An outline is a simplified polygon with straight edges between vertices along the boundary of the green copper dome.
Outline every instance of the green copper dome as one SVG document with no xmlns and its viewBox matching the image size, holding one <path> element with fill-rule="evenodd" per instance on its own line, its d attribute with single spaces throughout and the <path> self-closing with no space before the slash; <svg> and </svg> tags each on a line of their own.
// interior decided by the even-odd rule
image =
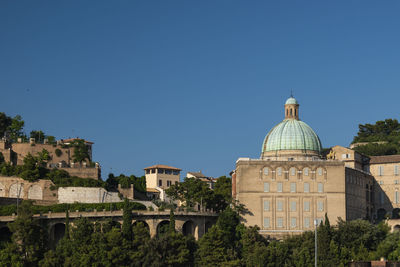
<svg viewBox="0 0 400 267">
<path fill-rule="evenodd" d="M 297 100 L 293 97 L 291 97 L 287 99 L 285 105 L 288 104 L 298 104 Z"/>
<path fill-rule="evenodd" d="M 299 105 L 296 99 L 292 96 L 285 101 L 285 119 L 270 131 L 265 138 L 262 149 L 262 157 L 270 155 L 276 155 L 276 151 L 280 151 L 284 154 L 299 154 L 303 155 L 320 154 L 322 148 L 320 140 L 316 133 L 305 123 L 299 120 Z"/>
<path fill-rule="evenodd" d="M 273 151 L 288 150 L 302 150 L 303 152 L 310 151 L 314 151 L 320 153 L 322 148 L 320 140 L 316 133 L 305 123 L 299 120 L 293 119 L 285 119 L 271 130 L 266 137 L 263 144 L 263 152 Z"/>
</svg>

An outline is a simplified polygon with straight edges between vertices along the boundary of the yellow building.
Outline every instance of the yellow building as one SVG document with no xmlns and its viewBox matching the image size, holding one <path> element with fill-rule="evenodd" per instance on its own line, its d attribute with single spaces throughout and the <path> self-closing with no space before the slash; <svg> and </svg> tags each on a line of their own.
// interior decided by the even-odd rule
<svg viewBox="0 0 400 267">
<path fill-rule="evenodd" d="M 326 214 L 333 225 L 339 217 L 345 220 L 361 218 L 372 218 L 373 208 L 373 189 L 374 181 L 373 176 L 363 169 L 363 156 L 349 149 L 341 147 L 334 147 L 330 152 L 327 159 L 322 156 L 322 146 L 318 135 L 305 123 L 299 119 L 299 104 L 295 98 L 291 97 L 286 101 L 284 111 L 285 119 L 277 125 L 267 134 L 262 146 L 261 159 L 239 158 L 236 163 L 236 168 L 232 176 L 232 189 L 234 198 L 246 206 L 249 212 L 244 217 L 245 225 L 258 225 L 262 234 L 280 238 L 285 235 L 298 233 L 312 229 L 314 220 L 321 222 Z M 353 162 L 348 162 L 337 159 L 335 155 L 340 153 L 341 149 L 352 155 Z"/>
<path fill-rule="evenodd" d="M 165 189 L 169 188 L 172 184 L 177 184 L 180 180 L 180 173 L 181 169 L 165 165 L 162 165 L 158 164 L 160 165 L 155 165 L 145 168 L 144 167 L 145 172 L 146 184 L 147 188 L 151 188 L 153 189 L 158 188 Z"/>
</svg>

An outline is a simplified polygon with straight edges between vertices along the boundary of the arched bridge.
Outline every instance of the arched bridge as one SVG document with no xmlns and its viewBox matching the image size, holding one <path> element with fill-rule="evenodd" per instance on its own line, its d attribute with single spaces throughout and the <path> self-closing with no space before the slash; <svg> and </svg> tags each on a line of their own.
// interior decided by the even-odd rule
<svg viewBox="0 0 400 267">
<path fill-rule="evenodd" d="M 210 227 L 216 222 L 218 215 L 219 214 L 207 212 L 188 212 L 176 211 L 174 213 L 176 230 L 186 235 L 192 234 L 197 239 L 207 232 Z M 142 222 L 149 230 L 151 238 L 155 236 L 162 231 L 162 227 L 169 224 L 170 210 L 164 211 L 132 211 L 132 225 L 138 222 Z M 47 223 L 49 232 L 50 242 L 54 244 L 64 235 L 65 229 L 65 223 L 66 213 L 49 213 L 34 215 L 34 217 L 44 219 Z M 85 217 L 94 222 L 100 222 L 111 219 L 111 220 L 122 224 L 123 218 L 123 210 L 111 211 L 97 211 L 95 210 L 91 212 L 69 212 L 69 219 L 71 224 L 74 225 L 74 220 L 81 217 Z M 0 216 L 0 234 L 4 232 L 4 234 L 9 233 L 7 226 L 7 223 L 14 221 L 17 217 L 14 215 L 10 216 Z"/>
</svg>

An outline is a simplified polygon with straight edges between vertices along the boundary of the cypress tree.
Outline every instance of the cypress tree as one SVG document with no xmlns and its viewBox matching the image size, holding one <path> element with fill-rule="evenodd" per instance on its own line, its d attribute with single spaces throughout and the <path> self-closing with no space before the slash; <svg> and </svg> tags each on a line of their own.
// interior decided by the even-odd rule
<svg viewBox="0 0 400 267">
<path fill-rule="evenodd" d="M 169 220 L 170 219 L 168 232 L 171 233 L 175 232 L 175 218 L 173 209 L 171 207 L 170 212 L 170 216 Z"/>
<path fill-rule="evenodd" d="M 122 233 L 125 239 L 130 240 L 132 240 L 132 209 L 130 205 L 129 200 L 126 198 L 125 197 L 124 203 L 123 214 L 123 218 Z"/>
<path fill-rule="evenodd" d="M 70 227 L 69 222 L 69 210 L 67 206 L 66 212 L 65 227 L 65 237 L 66 239 L 70 239 L 70 229 L 69 225 Z"/>
</svg>

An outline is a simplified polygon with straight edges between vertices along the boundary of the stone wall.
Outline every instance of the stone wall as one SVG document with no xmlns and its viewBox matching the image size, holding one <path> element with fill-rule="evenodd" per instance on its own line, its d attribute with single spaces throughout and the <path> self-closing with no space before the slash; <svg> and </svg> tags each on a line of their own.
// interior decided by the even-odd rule
<svg viewBox="0 0 400 267">
<path fill-rule="evenodd" d="M 124 197 L 128 199 L 133 200 L 135 195 L 134 192 L 134 186 L 135 185 L 131 184 L 130 188 L 122 188 L 120 183 L 119 185 L 118 183 L 118 190 L 122 195 Z"/>
<path fill-rule="evenodd" d="M 59 200 L 58 199 L 57 190 L 51 190 L 50 187 L 55 185 L 49 180 L 40 180 L 36 182 L 30 182 L 21 178 L 17 177 L 8 177 L 0 176 L 0 197 L 16 198 L 36 200 L 40 201 L 44 200 L 55 203 Z"/>
<path fill-rule="evenodd" d="M 58 199 L 59 203 L 72 203 L 76 202 L 83 203 L 99 203 L 118 202 L 122 201 L 117 192 L 108 192 L 104 188 L 72 187 L 60 187 L 58 190 Z"/>
</svg>

